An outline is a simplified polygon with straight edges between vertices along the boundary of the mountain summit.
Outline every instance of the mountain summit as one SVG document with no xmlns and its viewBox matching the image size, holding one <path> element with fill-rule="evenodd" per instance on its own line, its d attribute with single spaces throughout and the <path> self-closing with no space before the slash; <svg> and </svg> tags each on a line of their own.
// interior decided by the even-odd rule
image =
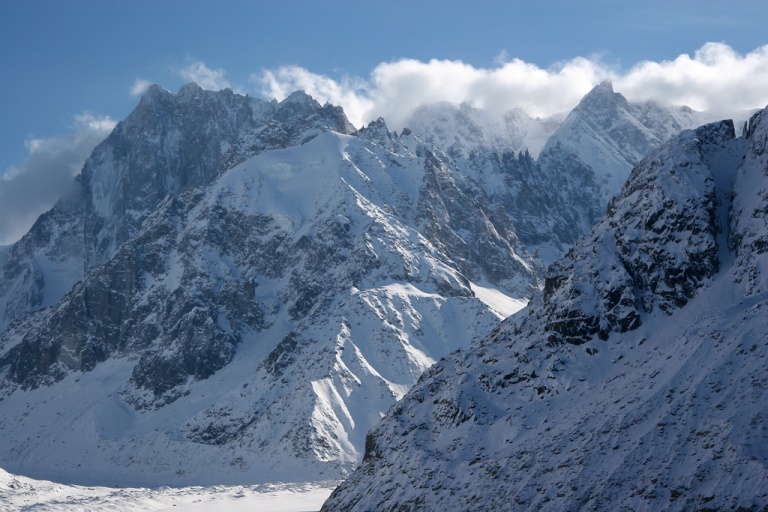
<svg viewBox="0 0 768 512">
<path fill-rule="evenodd" d="M 621 94 L 614 92 L 611 81 L 604 81 L 593 88 L 570 113 L 558 130 L 548 139 L 542 150 L 541 159 L 548 165 L 557 165 L 564 157 L 578 160 L 594 174 L 596 183 L 600 189 L 600 200 L 603 205 L 620 190 L 633 166 L 648 153 L 684 129 L 696 126 L 699 116 L 687 107 L 671 108 L 663 107 L 654 102 L 630 103 Z"/>
</svg>

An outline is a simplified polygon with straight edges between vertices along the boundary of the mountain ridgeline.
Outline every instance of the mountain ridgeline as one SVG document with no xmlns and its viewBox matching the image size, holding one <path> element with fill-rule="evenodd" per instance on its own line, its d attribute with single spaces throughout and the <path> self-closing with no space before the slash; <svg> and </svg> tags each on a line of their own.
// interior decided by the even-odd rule
<svg viewBox="0 0 768 512">
<path fill-rule="evenodd" d="M 607 84 L 598 85 L 570 115 L 536 121 L 515 110 L 499 125 L 469 106 L 424 106 L 411 121 L 412 129 L 394 133 L 380 119 L 357 131 L 337 106 L 321 105 L 301 91 L 271 103 L 225 91 L 210 92 L 188 83 L 176 95 L 153 85 L 134 110 L 94 151 L 68 193 L 3 257 L 0 297 L 0 467 L 19 473 L 80 483 L 130 485 L 233 483 L 341 478 L 355 468 L 366 451 L 366 433 L 434 362 L 456 350 L 509 331 L 497 324 L 543 290 L 532 309 L 546 328 L 548 348 L 582 343 L 637 329 L 652 311 L 671 312 L 695 297 L 700 285 L 715 276 L 721 257 L 710 218 L 719 216 L 718 196 L 696 208 L 663 206 L 655 220 L 660 238 L 647 241 L 628 225 L 634 214 L 610 199 L 641 155 L 693 121 L 691 111 L 628 103 Z M 621 264 L 607 282 L 585 292 L 585 276 L 598 271 L 579 244 L 545 278 L 544 266 L 558 258 L 598 221 L 607 208 L 623 239 L 615 249 Z M 663 248 L 670 226 L 696 233 L 678 245 L 691 249 L 667 254 Z M 538 395 L 556 394 L 559 384 L 528 375 Z M 670 271 L 645 284 L 646 274 L 659 265 Z M 647 213 L 661 200 L 654 195 L 637 203 Z M 607 234 L 594 247 L 610 246 Z M 756 278 L 745 269 L 743 283 Z M 759 236 L 744 228 L 744 239 Z"/>
</svg>

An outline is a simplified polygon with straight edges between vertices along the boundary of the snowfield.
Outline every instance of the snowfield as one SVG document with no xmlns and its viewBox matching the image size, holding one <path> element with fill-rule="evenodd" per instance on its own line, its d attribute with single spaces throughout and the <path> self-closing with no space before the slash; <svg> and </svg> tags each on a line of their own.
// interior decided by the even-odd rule
<svg viewBox="0 0 768 512">
<path fill-rule="evenodd" d="M 246 486 L 235 486 L 135 488 L 88 487 L 60 484 L 13 475 L 0 469 L 0 512 L 47 511 L 52 512 L 77 510 L 123 512 L 135 511 L 160 512 L 180 511 L 191 512 L 238 512 L 242 511 L 297 512 L 317 511 L 338 482 L 313 482 L 301 484 L 269 484 Z"/>
</svg>

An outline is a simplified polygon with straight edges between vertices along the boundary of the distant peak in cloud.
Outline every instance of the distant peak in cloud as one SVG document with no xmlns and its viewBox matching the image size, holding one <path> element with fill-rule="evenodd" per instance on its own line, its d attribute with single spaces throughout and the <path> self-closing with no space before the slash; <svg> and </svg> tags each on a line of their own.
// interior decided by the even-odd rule
<svg viewBox="0 0 768 512">
<path fill-rule="evenodd" d="M 73 132 L 67 135 L 45 138 L 31 138 L 26 143 L 28 156 L 22 164 L 8 168 L 0 177 L 0 245 L 9 244 L 19 239 L 32 225 L 39 215 L 52 207 L 67 187 L 71 185 L 73 177 L 78 173 L 95 146 L 113 130 L 116 123 L 111 117 L 84 113 L 74 117 Z"/>
<path fill-rule="evenodd" d="M 691 56 L 684 53 L 673 60 L 660 62 L 644 61 L 625 71 L 601 62 L 600 56 L 580 57 L 558 63 L 546 69 L 510 56 L 503 50 L 496 58 L 496 68 L 478 68 L 460 61 L 404 59 L 378 64 L 366 79 L 347 76 L 337 79 L 315 73 L 298 66 L 286 66 L 252 75 L 250 80 L 264 96 L 281 100 L 294 90 L 303 89 L 322 103 L 326 101 L 343 106 L 352 123 L 360 127 L 381 116 L 392 129 L 401 130 L 412 114 L 421 104 L 443 101 L 489 109 L 500 114 L 519 107 L 531 115 L 543 117 L 572 109 L 584 95 L 596 85 L 607 81 L 631 101 L 655 100 L 670 104 L 685 105 L 722 117 L 768 104 L 768 44 L 743 56 L 724 43 L 706 43 Z"/>
<path fill-rule="evenodd" d="M 134 82 L 130 90 L 131 96 L 139 96 L 143 94 L 152 84 L 152 82 L 141 78 L 137 78 Z"/>
<path fill-rule="evenodd" d="M 206 66 L 206 64 L 200 61 L 197 61 L 178 71 L 178 75 L 188 82 L 194 82 L 204 89 L 214 91 L 230 88 L 233 87 L 226 78 L 226 71 L 222 69 L 212 69 Z"/>
</svg>

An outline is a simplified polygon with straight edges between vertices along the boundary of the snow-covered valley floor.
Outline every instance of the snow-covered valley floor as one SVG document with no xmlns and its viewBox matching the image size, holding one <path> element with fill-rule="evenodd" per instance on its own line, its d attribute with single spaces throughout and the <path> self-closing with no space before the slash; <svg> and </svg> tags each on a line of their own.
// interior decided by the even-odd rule
<svg viewBox="0 0 768 512">
<path fill-rule="evenodd" d="M 249 486 L 208 486 L 144 488 L 119 488 L 66 485 L 14 475 L 0 470 L 0 511 L 61 511 L 86 510 L 94 512 L 103 511 L 160 511 L 215 512 L 220 511 L 235 512 L 242 511 L 301 512 L 318 511 L 338 482 L 331 481 L 283 484 L 265 484 Z"/>
</svg>

